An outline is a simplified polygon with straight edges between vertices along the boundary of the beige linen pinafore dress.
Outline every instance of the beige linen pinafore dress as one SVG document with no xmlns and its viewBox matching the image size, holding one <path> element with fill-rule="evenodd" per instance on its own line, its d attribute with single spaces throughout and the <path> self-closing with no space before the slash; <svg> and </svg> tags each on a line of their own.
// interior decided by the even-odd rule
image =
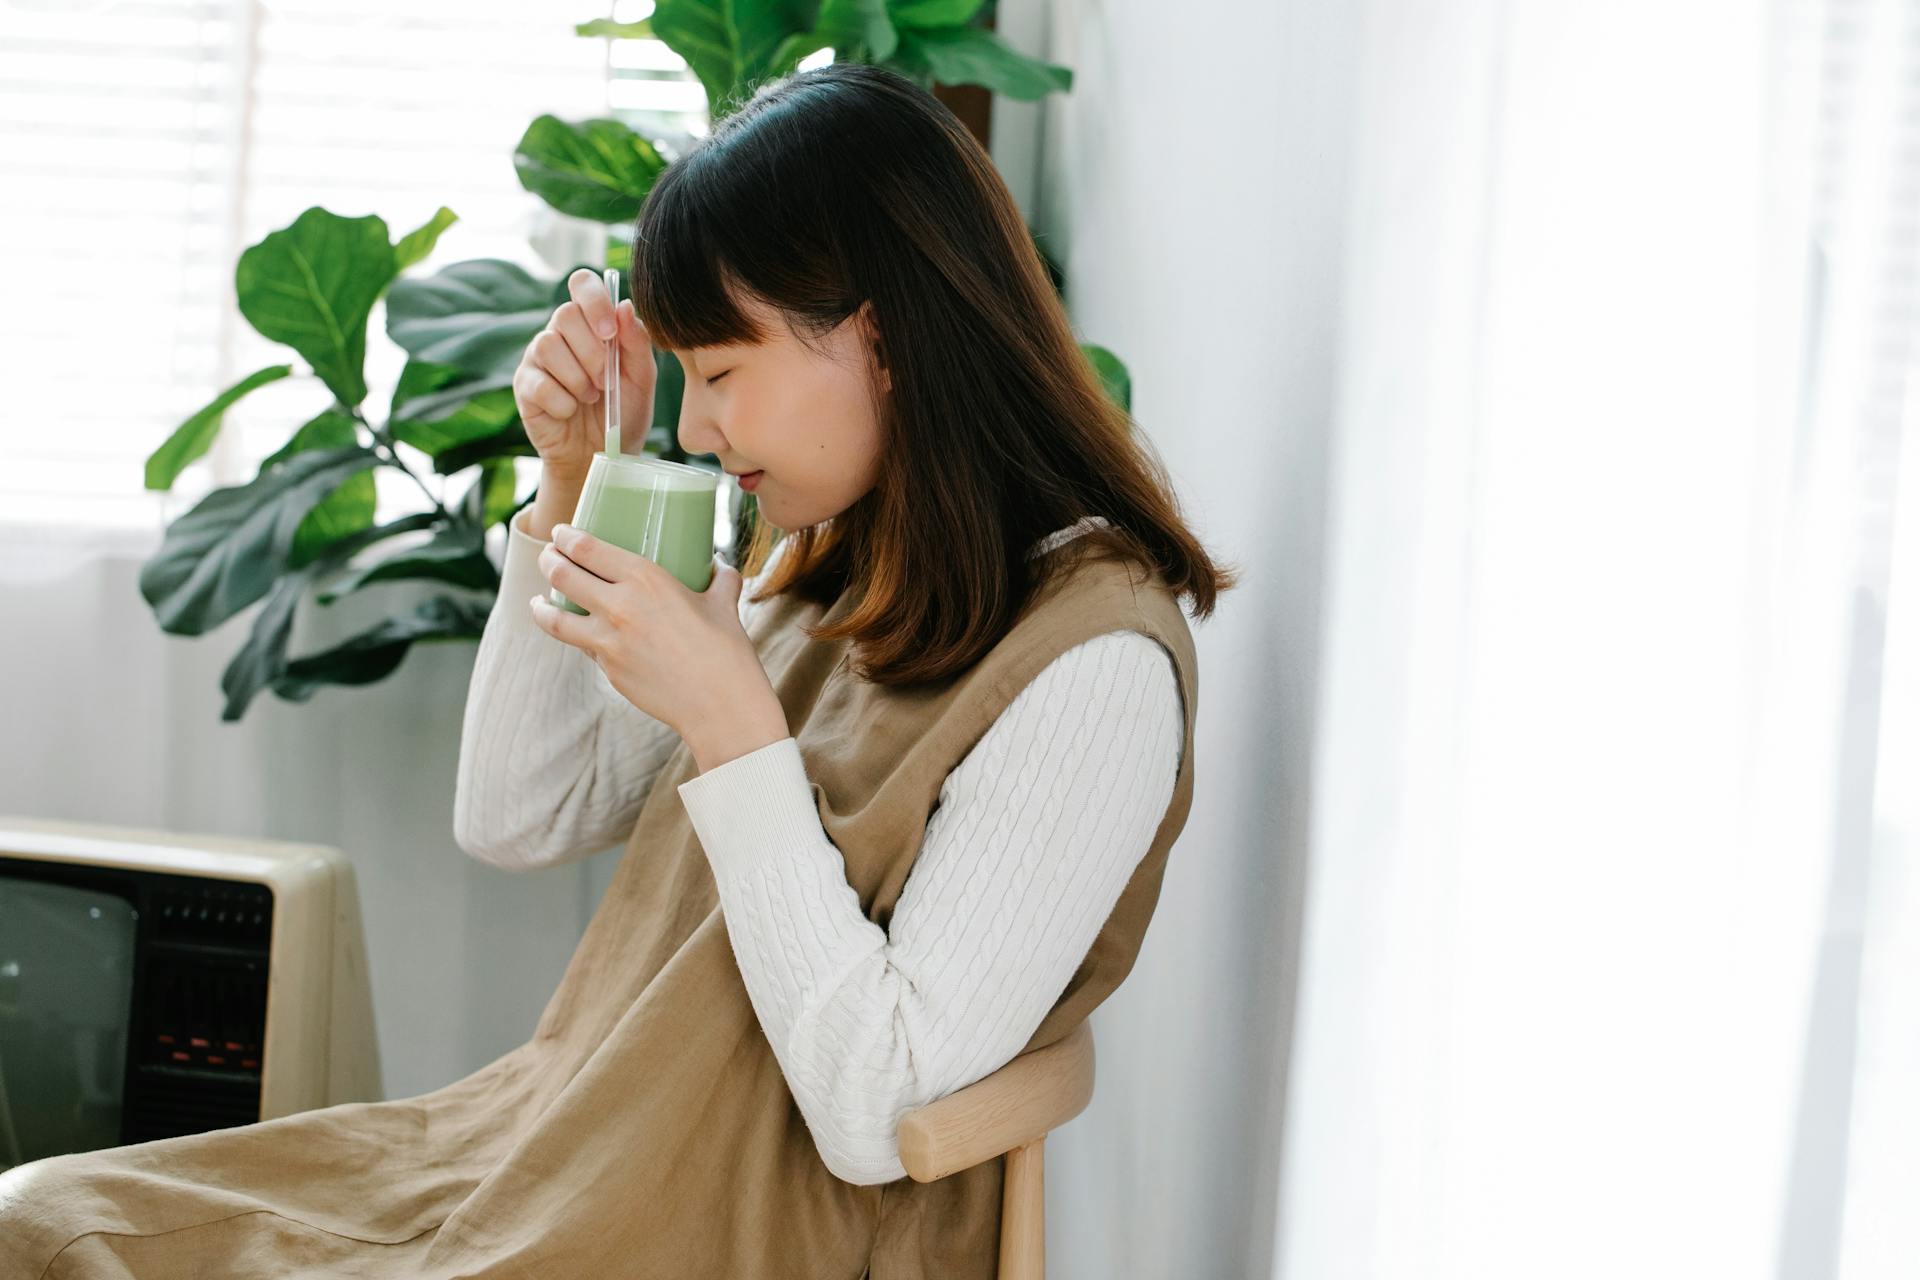
<svg viewBox="0 0 1920 1280">
<path fill-rule="evenodd" d="M 464 1078 L 417 1097 L 338 1105 L 245 1126 L 41 1160 L 0 1176 L 0 1280 L 206 1280 L 299 1277 L 516 1277 L 543 1280 L 713 1277 L 786 1280 L 988 1280 L 995 1273 L 1003 1157 L 932 1183 L 846 1184 L 826 1169 L 754 1013 L 734 959 L 708 863 L 675 789 L 698 771 L 683 745 L 655 780 L 610 884 L 529 1041 Z M 870 920 L 886 928 L 946 778 L 1018 693 L 1053 659 L 1085 639 L 1120 629 L 1147 633 L 1170 651 L 1184 702 L 1184 738 L 1174 793 L 1150 847 L 1078 970 L 1025 1049 L 1064 1037 L 1117 987 L 1134 962 L 1192 798 L 1196 662 L 1186 617 L 1157 574 L 1099 548 L 1035 595 L 1012 630 L 972 668 L 939 684 L 899 690 L 860 681 L 846 666 L 847 643 L 810 640 L 801 627 L 842 616 L 852 603 L 845 593 L 830 606 L 777 596 L 756 617 L 753 639 L 805 761 L 820 817 Z"/>
</svg>

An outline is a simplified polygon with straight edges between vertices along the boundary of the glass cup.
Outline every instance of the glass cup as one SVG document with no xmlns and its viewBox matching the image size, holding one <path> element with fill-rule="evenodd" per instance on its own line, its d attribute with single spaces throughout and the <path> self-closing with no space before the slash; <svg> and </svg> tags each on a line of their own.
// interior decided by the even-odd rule
<svg viewBox="0 0 1920 1280">
<path fill-rule="evenodd" d="M 664 567 L 692 591 L 704 591 L 712 581 L 718 472 L 644 455 L 602 453 L 594 454 L 571 524 L 595 537 L 639 554 Z M 557 588 L 550 588 L 550 602 L 579 615 L 589 611 L 564 597 Z"/>
</svg>

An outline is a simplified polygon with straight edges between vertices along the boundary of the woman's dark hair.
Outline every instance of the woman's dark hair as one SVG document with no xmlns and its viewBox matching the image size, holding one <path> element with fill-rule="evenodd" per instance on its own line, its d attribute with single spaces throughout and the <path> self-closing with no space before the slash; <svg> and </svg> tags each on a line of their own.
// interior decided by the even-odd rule
<svg viewBox="0 0 1920 1280">
<path fill-rule="evenodd" d="M 770 81 L 660 175 L 638 215 L 631 284 L 636 309 L 658 344 L 677 349 L 765 340 L 734 297 L 753 296 L 783 315 L 797 339 L 811 343 L 868 304 L 892 390 L 877 401 L 883 451 L 875 486 L 841 514 L 786 535 L 794 541 L 753 598 L 792 593 L 825 604 L 852 589 L 855 604 L 842 620 L 807 631 L 818 639 L 852 638 L 856 673 L 875 683 L 903 685 L 953 676 L 973 664 L 1001 640 L 1044 579 L 1101 550 L 1149 566 L 1203 618 L 1238 576 L 1213 562 L 1184 522 L 1164 467 L 1128 414 L 1110 400 L 1078 341 L 1018 209 L 984 149 L 943 103 L 905 77 L 875 65 L 836 63 Z M 1107 517 L 1051 554 L 1025 558 L 1032 543 L 1082 517 Z M 742 573 L 755 573 L 773 542 L 766 525 L 741 557 Z"/>
</svg>

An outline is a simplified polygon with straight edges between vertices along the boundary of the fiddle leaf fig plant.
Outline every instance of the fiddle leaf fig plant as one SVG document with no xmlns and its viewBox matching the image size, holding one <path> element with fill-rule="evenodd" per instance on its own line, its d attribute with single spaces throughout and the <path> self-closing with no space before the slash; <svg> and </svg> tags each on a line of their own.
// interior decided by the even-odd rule
<svg viewBox="0 0 1920 1280">
<path fill-rule="evenodd" d="M 493 377 L 508 352 L 515 354 L 545 322 L 555 291 L 507 263 L 463 263 L 438 287 L 394 295 L 401 271 L 425 258 L 455 215 L 443 206 L 425 225 L 393 242 L 378 216 L 345 217 L 315 206 L 242 253 L 235 273 L 240 314 L 263 336 L 291 347 L 331 399 L 260 463 L 252 481 L 214 489 L 172 523 L 139 575 L 141 593 L 169 634 L 200 635 L 260 602 L 248 639 L 223 673 L 224 719 L 236 720 L 262 688 L 301 702 L 321 683 L 366 683 L 390 672 L 413 642 L 477 637 L 487 617 L 487 601 L 439 594 L 325 652 L 290 660 L 285 652 L 295 608 L 309 587 L 320 586 L 322 605 L 374 582 L 415 578 L 480 592 L 497 590 L 499 575 L 482 547 L 484 530 L 516 510 L 510 458 L 517 421 L 505 375 Z M 240 380 L 178 427 L 147 461 L 147 488 L 169 490 L 183 468 L 209 449 L 224 413 L 247 394 L 293 375 L 292 363 L 271 365 Z M 410 327 L 414 345 L 441 358 L 408 360 L 383 423 L 364 413 L 366 328 L 374 306 L 384 295 Z M 402 440 L 429 459 L 484 439 L 496 446 L 461 500 L 449 508 L 402 459 L 394 445 Z M 376 525 L 374 473 L 383 466 L 403 471 L 421 486 L 430 510 Z M 388 538 L 426 531 L 428 540 L 358 565 L 352 558 Z M 444 320 L 464 293 L 487 321 L 446 334 Z"/>
<path fill-rule="evenodd" d="M 417 643 L 474 640 L 481 635 L 501 578 L 485 548 L 485 534 L 534 498 L 517 495 L 515 458 L 537 456 L 517 416 L 510 379 L 526 346 L 568 294 L 565 279 L 577 265 L 626 271 L 630 250 L 622 235 L 673 156 L 673 144 L 647 138 L 617 117 L 570 122 L 541 114 L 524 131 L 511 157 L 520 185 L 563 215 L 607 225 L 604 262 L 577 263 L 550 279 L 498 258 L 457 261 L 427 275 L 410 275 L 458 218 L 446 207 L 396 241 L 379 215 L 346 216 L 315 206 L 241 253 L 234 276 L 239 312 L 255 330 L 294 356 L 236 380 L 174 429 L 146 460 L 145 487 L 165 491 L 213 445 L 229 409 L 261 388 L 292 378 L 311 379 L 317 394 L 309 415 L 244 483 L 215 488 L 172 522 L 139 576 L 140 591 L 165 632 L 199 636 L 258 604 L 249 634 L 222 674 L 223 720 L 238 721 L 261 691 L 302 703 L 321 685 L 366 685 L 391 673 Z M 645 22 L 582 22 L 578 35 L 605 39 L 658 38 L 683 58 L 706 90 L 711 117 L 723 118 L 756 88 L 825 48 L 838 60 L 882 63 L 925 86 L 971 84 L 1028 101 L 1071 88 L 1070 70 L 1021 55 L 985 25 L 992 7 L 981 0 L 661 0 Z M 310 594 L 321 608 L 378 583 L 423 584 L 428 595 L 323 651 L 296 657 L 287 653 L 296 609 Z M 643 450 L 669 460 L 711 466 L 710 454 L 689 458 L 676 441 L 683 372 L 669 352 L 656 351 L 655 409 Z M 368 325 L 383 301 L 387 337 L 407 355 L 386 404 L 370 416 L 365 368 Z M 425 498 L 425 509 L 377 524 L 375 476 L 384 468 L 403 473 Z M 1131 396 L 1126 368 L 1109 350 L 1082 344 L 1107 393 L 1125 409 Z M 747 545 L 757 523 L 757 505 L 748 493 L 733 514 L 736 549 Z M 1058 289 L 1061 269 L 1035 240 Z"/>
</svg>

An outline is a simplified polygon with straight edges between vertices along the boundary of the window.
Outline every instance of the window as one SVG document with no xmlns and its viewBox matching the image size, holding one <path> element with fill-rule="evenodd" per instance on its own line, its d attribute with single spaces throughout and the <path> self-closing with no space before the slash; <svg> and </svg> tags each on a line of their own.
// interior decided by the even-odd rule
<svg viewBox="0 0 1920 1280">
<path fill-rule="evenodd" d="M 0 140 L 7 177 L 0 194 L 0 370 L 10 401 L 0 420 L 0 521 L 128 530 L 153 537 L 215 485 L 240 483 L 329 397 L 290 350 L 259 337 L 236 311 L 232 274 L 242 250 L 316 203 L 342 215 L 380 214 L 396 239 L 447 204 L 460 218 L 412 275 L 475 256 L 504 257 L 546 276 L 599 252 L 601 228 L 557 215 L 518 184 L 510 157 L 522 130 L 543 111 L 569 119 L 617 113 L 636 127 L 665 135 L 704 128 L 704 96 L 683 62 L 660 42 L 580 38 L 573 24 L 599 16 L 634 21 L 651 11 L 649 0 L 573 10 L 541 0 L 77 0 L 0 0 Z M 182 420 L 246 372 L 291 359 L 298 375 L 259 390 L 230 412 L 220 442 L 164 495 L 143 489 L 144 460 Z M 383 307 L 368 326 L 369 416 L 378 415 L 405 358 L 385 337 Z M 382 520 L 418 507 L 421 495 L 403 475 L 377 470 Z"/>
</svg>

